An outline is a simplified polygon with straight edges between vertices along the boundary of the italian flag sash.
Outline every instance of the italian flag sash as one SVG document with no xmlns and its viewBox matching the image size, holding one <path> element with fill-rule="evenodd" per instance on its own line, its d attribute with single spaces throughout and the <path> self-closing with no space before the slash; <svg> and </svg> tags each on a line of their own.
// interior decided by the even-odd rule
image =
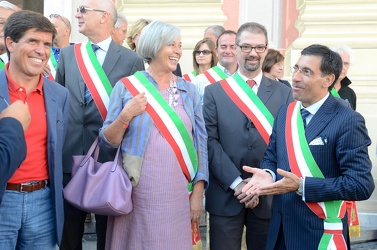
<svg viewBox="0 0 377 250">
<path fill-rule="evenodd" d="M 185 74 L 182 76 L 184 79 L 190 82 L 194 81 L 193 80 L 197 75 L 195 71 L 192 71 L 192 72 Z"/>
<path fill-rule="evenodd" d="M 217 66 L 215 66 L 211 68 L 210 69 L 203 73 L 211 84 L 212 84 L 221 80 L 228 78 L 228 76 Z"/>
<path fill-rule="evenodd" d="M 56 72 L 58 64 L 57 63 L 56 59 L 52 50 L 51 48 L 50 51 L 50 57 L 48 63 L 48 64 L 50 67 L 50 75 L 48 77 L 50 80 L 55 81 Z"/>
<path fill-rule="evenodd" d="M 338 93 L 335 88 L 332 88 L 331 93 L 334 97 L 336 97 L 340 98 L 339 94 Z"/>
<path fill-rule="evenodd" d="M 85 82 L 100 113 L 103 120 L 105 120 L 107 113 L 107 109 L 109 102 L 109 97 L 112 90 L 112 86 L 106 74 L 97 59 L 95 54 L 92 49 L 90 41 L 89 40 L 86 44 L 80 43 L 74 45 L 74 50 L 79 69 L 82 76 Z"/>
<path fill-rule="evenodd" d="M 1 59 L 0 62 L 0 70 L 4 69 L 5 67 L 5 65 L 3 61 Z"/>
<path fill-rule="evenodd" d="M 350 237 L 360 237 L 360 225 L 358 217 L 358 213 L 356 203 L 355 201 L 346 201 L 346 205 L 347 209 L 348 219 L 349 233 Z M 340 98 L 339 94 L 338 93 L 335 88 L 332 88 L 331 93 L 334 97 L 336 97 Z"/>
<path fill-rule="evenodd" d="M 264 141 L 268 144 L 270 136 L 272 132 L 272 128 L 274 120 L 272 115 L 264 104 L 260 99 L 253 91 L 250 87 L 242 78 L 237 72 L 233 77 L 229 77 L 219 82 L 226 93 L 230 98 L 237 106 L 254 124 L 256 128 L 261 135 Z"/>
<path fill-rule="evenodd" d="M 142 72 L 136 72 L 134 75 L 120 79 L 133 96 L 135 96 L 143 92 L 146 94 L 147 102 L 146 111 L 151 117 L 157 127 L 172 148 L 176 156 L 182 170 L 189 184 L 189 191 L 192 191 L 192 181 L 196 175 L 198 162 L 195 148 L 187 130 L 182 121 L 177 114 L 168 104 L 155 87 Z"/>
<path fill-rule="evenodd" d="M 286 146 L 288 155 L 288 159 L 291 171 L 299 177 L 307 176 L 308 177 L 324 178 L 323 174 L 315 161 L 305 137 L 305 132 L 300 110 L 301 106 L 301 102 L 296 102 L 289 104 L 286 119 Z M 324 225 L 324 234 L 323 234 L 319 244 L 318 249 L 336 249 L 340 250 L 347 249 L 346 243 L 342 233 L 343 227 L 341 219 L 344 217 L 346 210 L 345 202 L 340 200 L 338 201 L 314 202 L 306 202 L 306 204 L 319 218 L 323 219 Z"/>
</svg>

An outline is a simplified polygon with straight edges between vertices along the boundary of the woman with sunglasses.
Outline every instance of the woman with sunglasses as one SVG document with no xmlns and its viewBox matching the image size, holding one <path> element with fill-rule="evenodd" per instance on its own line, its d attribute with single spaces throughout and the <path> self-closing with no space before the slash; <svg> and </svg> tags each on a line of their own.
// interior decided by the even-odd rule
<svg viewBox="0 0 377 250">
<path fill-rule="evenodd" d="M 176 26 L 156 21 L 143 28 L 137 48 L 137 53 L 150 65 L 146 71 L 138 72 L 132 76 L 121 79 L 116 85 L 111 93 L 108 114 L 100 133 L 100 138 L 104 147 L 117 147 L 121 144 L 123 160 L 123 165 L 133 184 L 132 200 L 133 204 L 133 211 L 127 215 L 108 218 L 107 238 L 106 239 L 107 249 L 145 249 L 162 250 L 169 249 L 192 250 L 192 224 L 198 229 L 198 219 L 202 212 L 203 207 L 202 203 L 204 189 L 208 182 L 207 137 L 202 112 L 201 100 L 193 84 L 173 74 L 182 55 L 180 31 Z"/>
<path fill-rule="evenodd" d="M 209 38 L 205 38 L 201 40 L 196 44 L 196 45 L 193 52 L 193 64 L 194 70 L 196 74 L 197 75 L 201 74 L 217 64 L 218 60 L 216 53 L 215 44 Z"/>
</svg>

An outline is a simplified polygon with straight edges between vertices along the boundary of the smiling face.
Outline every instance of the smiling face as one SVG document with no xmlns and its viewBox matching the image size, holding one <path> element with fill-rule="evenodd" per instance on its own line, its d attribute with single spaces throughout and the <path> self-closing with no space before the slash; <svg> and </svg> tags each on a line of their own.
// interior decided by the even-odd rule
<svg viewBox="0 0 377 250">
<path fill-rule="evenodd" d="M 39 79 L 39 77 L 47 63 L 50 55 L 50 48 L 52 44 L 52 34 L 47 32 L 36 31 L 36 29 L 28 29 L 20 40 L 18 42 L 14 42 L 10 37 L 7 37 L 6 42 L 7 47 L 10 53 L 10 61 L 9 72 L 14 76 L 31 78 L 35 77 Z"/>
<path fill-rule="evenodd" d="M 301 101 L 303 106 L 307 107 L 317 102 L 326 96 L 329 87 L 333 82 L 335 78 L 335 74 L 323 75 L 320 69 L 321 65 L 322 58 L 320 56 L 308 55 L 302 55 L 299 59 L 294 68 L 298 68 L 297 72 L 293 73 L 292 78 L 292 85 L 293 95 L 294 99 Z"/>
<path fill-rule="evenodd" d="M 216 49 L 219 62 L 221 65 L 228 69 L 237 64 L 236 45 L 235 40 L 237 35 L 233 34 L 224 34 L 219 37 L 218 42 L 218 46 Z"/>
<path fill-rule="evenodd" d="M 164 72 L 173 72 L 177 67 L 178 62 L 182 55 L 181 43 L 181 39 L 182 38 L 178 37 L 170 44 L 162 47 L 157 53 L 156 58 L 152 60 L 150 64 L 156 65 L 155 66 L 155 67 Z"/>
<path fill-rule="evenodd" d="M 268 50 L 267 49 L 261 53 L 257 53 L 254 48 L 249 52 L 242 52 L 240 46 L 250 46 L 254 47 L 261 46 L 266 46 L 266 38 L 263 34 L 259 34 L 252 33 L 246 30 L 244 30 L 239 38 L 239 43 L 237 49 L 237 54 L 239 65 L 239 69 L 242 74 L 250 78 L 254 78 L 256 76 L 260 73 L 263 62 Z"/>
</svg>

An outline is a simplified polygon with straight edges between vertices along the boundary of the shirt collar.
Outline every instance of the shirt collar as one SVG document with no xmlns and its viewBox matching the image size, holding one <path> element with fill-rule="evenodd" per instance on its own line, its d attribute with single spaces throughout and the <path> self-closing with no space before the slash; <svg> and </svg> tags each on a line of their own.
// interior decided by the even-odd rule
<svg viewBox="0 0 377 250">
<path fill-rule="evenodd" d="M 329 93 L 327 93 L 326 96 L 317 102 L 311 105 L 310 106 L 305 108 L 308 112 L 309 111 L 312 115 L 316 115 L 315 114 L 323 104 L 329 96 Z M 301 109 L 304 108 L 301 103 Z"/>
<path fill-rule="evenodd" d="M 254 80 L 255 81 L 258 88 L 259 88 L 262 78 L 263 73 L 262 72 L 261 70 L 260 72 L 256 77 L 251 80 Z M 240 73 L 239 69 L 237 72 L 238 72 L 238 73 L 245 82 L 248 80 L 250 80 L 250 79 Z"/>
<path fill-rule="evenodd" d="M 237 71 L 237 70 L 232 74 L 228 71 L 230 70 L 228 70 L 218 62 L 217 65 L 228 77 L 231 76 L 233 76 Z"/>
<path fill-rule="evenodd" d="M 9 73 L 9 67 L 10 63 L 8 63 L 5 68 L 5 71 L 8 82 L 8 89 L 13 92 L 14 92 L 20 89 L 25 87 L 22 87 L 12 79 Z M 40 95 L 43 95 L 43 87 L 42 89 L 43 83 L 43 77 L 41 73 L 40 76 L 39 81 L 35 89 Z"/>
<path fill-rule="evenodd" d="M 110 44 L 112 40 L 111 36 L 108 37 L 108 38 L 96 44 L 97 45 L 101 48 L 100 49 L 106 52 L 108 51 Z M 90 43 L 93 44 L 93 42 Z"/>
</svg>

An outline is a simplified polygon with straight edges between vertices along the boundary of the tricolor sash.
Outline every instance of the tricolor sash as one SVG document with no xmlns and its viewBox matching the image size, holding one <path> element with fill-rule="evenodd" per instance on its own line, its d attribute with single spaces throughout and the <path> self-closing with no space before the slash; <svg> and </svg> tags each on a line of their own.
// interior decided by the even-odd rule
<svg viewBox="0 0 377 250">
<path fill-rule="evenodd" d="M 55 81 L 56 72 L 58 64 L 57 63 L 56 59 L 52 50 L 52 48 L 50 48 L 50 57 L 48 63 L 48 64 L 50 67 L 50 75 L 48 77 L 50 80 Z"/>
<path fill-rule="evenodd" d="M 216 66 L 215 66 L 211 68 L 210 69 L 203 73 L 209 82 L 212 84 L 221 80 L 228 78 L 228 75 L 227 75 L 222 71 L 220 67 Z"/>
<path fill-rule="evenodd" d="M 340 98 L 339 94 L 338 93 L 335 88 L 332 88 L 331 93 L 334 97 Z"/>
<path fill-rule="evenodd" d="M 176 156 L 182 170 L 189 184 L 189 191 L 192 191 L 192 181 L 196 175 L 198 163 L 196 151 L 194 145 L 186 128 L 182 121 L 177 114 L 168 104 L 153 84 L 148 79 L 142 72 L 136 72 L 134 75 L 120 79 L 133 96 L 137 95 L 144 92 L 147 98 L 146 112 L 150 115 L 156 126 L 172 148 Z"/>
<path fill-rule="evenodd" d="M 190 82 L 194 81 L 193 80 L 197 75 L 195 71 L 193 71 L 189 73 L 183 75 L 182 78 L 183 78 L 188 81 Z"/>
<path fill-rule="evenodd" d="M 98 61 L 95 54 L 92 49 L 90 41 L 89 40 L 86 44 L 82 43 L 74 44 L 74 49 L 76 58 L 80 72 L 85 82 L 100 113 L 103 120 L 105 120 L 107 113 L 107 109 L 109 102 L 109 97 L 112 90 L 112 86 L 107 76 L 102 67 Z"/>
<path fill-rule="evenodd" d="M 358 213 L 356 203 L 355 201 L 346 201 L 346 205 L 347 209 L 348 219 L 349 233 L 350 237 L 360 237 L 360 225 L 358 217 Z M 334 97 L 341 98 L 335 88 L 332 88 L 331 93 Z"/>
<path fill-rule="evenodd" d="M 3 61 L 1 59 L 0 62 L 0 70 L 4 69 L 5 67 L 5 65 Z"/>
<path fill-rule="evenodd" d="M 289 104 L 286 117 L 286 146 L 288 155 L 288 159 L 291 171 L 300 178 L 304 176 L 309 177 L 324 178 L 323 174 L 317 164 L 311 152 L 305 136 L 305 132 L 300 110 L 301 106 L 301 102 L 295 102 L 290 104 Z M 318 249 L 335 249 L 342 250 L 347 248 L 342 232 L 343 228 L 342 219 L 344 217 L 346 210 L 345 202 L 341 200 L 336 201 L 316 202 L 305 202 L 311 211 L 324 221 L 324 232 L 319 244 Z"/>
<path fill-rule="evenodd" d="M 220 81 L 220 83 L 225 92 L 236 105 L 254 124 L 256 128 L 261 135 L 264 141 L 268 144 L 269 142 L 269 138 L 272 132 L 272 128 L 274 120 L 273 116 L 264 104 L 260 99 L 253 91 L 250 87 L 242 78 L 237 72 L 235 75 L 226 79 Z"/>
</svg>

